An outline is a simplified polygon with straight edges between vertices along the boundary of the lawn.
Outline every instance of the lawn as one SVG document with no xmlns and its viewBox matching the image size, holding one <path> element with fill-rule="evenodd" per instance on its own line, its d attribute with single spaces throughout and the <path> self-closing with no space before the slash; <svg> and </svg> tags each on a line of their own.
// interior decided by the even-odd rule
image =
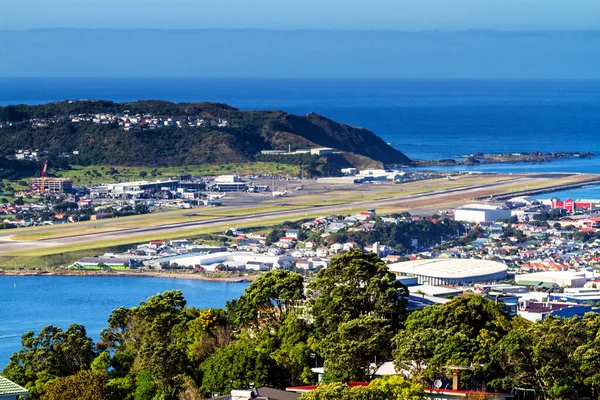
<svg viewBox="0 0 600 400">
<path fill-rule="evenodd" d="M 248 163 L 208 164 L 192 166 L 174 167 L 136 167 L 114 166 L 73 166 L 71 170 L 49 171 L 54 175 L 72 179 L 76 185 L 122 182 L 144 180 L 157 180 L 179 175 L 210 176 L 232 174 L 247 175 L 262 174 L 294 177 L 300 175 L 300 166 L 269 162 L 253 162 Z"/>
<path fill-rule="evenodd" d="M 36 255 L 32 254 L 24 255 L 17 254 L 0 256 L 0 268 L 20 268 L 24 267 L 31 268 L 50 268 L 70 265 L 74 262 L 84 257 L 88 257 L 109 252 L 121 252 L 127 250 L 130 246 L 114 246 L 116 247 L 97 248 L 68 252 L 43 255 Z"/>
<path fill-rule="evenodd" d="M 84 266 L 81 266 L 76 269 L 98 271 L 104 270 L 115 271 L 119 271 L 130 270 L 130 268 L 126 266 L 107 266 L 92 265 L 88 265 Z"/>
<path fill-rule="evenodd" d="M 194 238 L 204 234 L 222 233 L 226 226 L 210 227 L 198 229 L 181 230 L 173 233 L 162 234 L 157 236 L 156 234 L 135 236 L 121 239 L 112 239 L 88 243 L 84 243 L 31 250 L 26 256 L 19 253 L 8 253 L 0 257 L 0 268 L 19 268 L 23 267 L 32 268 L 57 267 L 63 265 L 69 265 L 81 258 L 111 252 L 121 252 L 136 244 L 148 242 L 154 240 L 163 240 L 189 238 Z M 322 215 L 315 213 L 306 213 L 305 215 L 290 217 L 278 217 L 266 219 L 259 222 L 251 221 L 236 224 L 237 228 L 243 229 L 248 228 L 252 231 L 256 231 L 260 229 L 264 232 L 269 232 L 265 227 L 276 225 L 288 221 L 297 221 L 309 218 L 315 218 Z M 363 210 L 349 208 L 344 211 L 352 214 Z"/>
</svg>

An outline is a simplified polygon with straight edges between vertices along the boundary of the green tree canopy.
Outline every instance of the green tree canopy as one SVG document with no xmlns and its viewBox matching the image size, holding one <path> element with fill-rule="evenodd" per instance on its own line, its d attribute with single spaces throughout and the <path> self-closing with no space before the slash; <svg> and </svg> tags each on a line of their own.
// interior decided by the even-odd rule
<svg viewBox="0 0 600 400">
<path fill-rule="evenodd" d="M 108 382 L 108 374 L 104 373 L 97 373 L 86 371 L 80 371 L 73 375 L 58 378 L 49 382 L 46 388 L 46 393 L 40 398 L 43 400 L 63 400 L 67 399 L 88 400 L 119 400 L 107 389 L 106 385 Z"/>
<path fill-rule="evenodd" d="M 600 389 L 600 363 L 597 356 L 600 333 L 600 315 L 596 313 L 589 313 L 582 317 L 566 318 L 548 317 L 538 323 L 522 325 L 511 330 L 497 345 L 493 357 L 504 371 L 493 384 L 502 387 L 518 386 L 538 389 L 544 398 L 563 399 L 589 396 Z"/>
<path fill-rule="evenodd" d="M 352 388 L 340 383 L 336 383 L 319 386 L 317 389 L 302 394 L 299 400 L 420 400 L 424 398 L 423 388 L 420 384 L 409 381 L 402 377 L 398 376 L 390 376 L 373 380 L 368 386 L 360 386 Z"/>
<path fill-rule="evenodd" d="M 205 393 L 212 394 L 225 394 L 234 389 L 245 389 L 262 386 L 273 386 L 278 387 L 280 383 L 280 369 L 269 355 L 256 349 L 250 341 L 240 341 L 229 345 L 219 350 L 202 364 L 201 369 L 203 373 L 201 390 Z"/>
<path fill-rule="evenodd" d="M 358 249 L 353 249 L 347 253 L 333 258 L 329 267 L 320 271 L 317 275 L 315 280 L 309 284 L 308 289 L 309 304 L 316 329 L 321 336 L 337 331 L 339 324 L 364 316 L 370 316 L 385 320 L 390 329 L 395 330 L 401 326 L 406 315 L 406 298 L 409 290 L 401 283 L 395 279 L 395 275 L 389 271 L 388 267 L 373 253 L 364 254 Z"/>
<path fill-rule="evenodd" d="M 396 349 L 394 355 L 394 361 L 397 368 L 409 370 L 415 375 L 431 379 L 438 374 L 446 372 L 443 366 L 456 365 L 474 368 L 475 373 L 493 373 L 489 356 L 494 346 L 510 329 L 510 320 L 497 304 L 480 296 L 472 295 L 463 297 L 458 297 L 443 305 L 434 305 L 413 313 L 406 319 L 405 328 L 396 335 Z"/>
<path fill-rule="evenodd" d="M 44 327 L 37 336 L 31 331 L 24 334 L 21 340 L 23 348 L 11 356 L 8 364 L 3 372 L 4 376 L 23 386 L 29 390 L 31 399 L 38 399 L 45 391 L 47 383 L 54 379 L 76 374 L 80 371 L 89 369 L 92 362 L 96 356 L 93 340 L 87 336 L 85 326 L 73 324 L 65 331 L 53 326 Z"/>
<path fill-rule="evenodd" d="M 241 327 L 266 325 L 281 322 L 297 303 L 304 298 L 303 277 L 298 274 L 283 270 L 275 270 L 261 275 L 254 281 L 250 285 L 239 299 L 228 302 L 226 306 L 231 319 L 236 325 Z"/>
</svg>

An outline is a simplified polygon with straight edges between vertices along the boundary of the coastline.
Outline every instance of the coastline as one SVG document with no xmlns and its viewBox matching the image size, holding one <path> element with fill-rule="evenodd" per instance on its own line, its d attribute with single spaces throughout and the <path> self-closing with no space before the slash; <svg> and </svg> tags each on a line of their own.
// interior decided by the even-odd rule
<svg viewBox="0 0 600 400">
<path fill-rule="evenodd" d="M 178 272 L 140 271 L 142 270 L 116 271 L 55 271 L 57 270 L 47 271 L 19 270 L 0 270 L 0 276 L 72 276 L 87 277 L 91 276 L 110 277 L 132 277 L 141 278 L 145 277 L 149 278 L 172 279 L 185 279 L 235 283 L 251 282 L 256 279 L 258 275 L 239 276 L 233 276 L 205 275 L 196 273 Z"/>
<path fill-rule="evenodd" d="M 554 160 L 579 158 L 580 159 L 589 159 L 595 157 L 595 154 L 590 152 L 549 152 L 549 153 L 535 152 L 531 153 L 521 152 L 519 153 L 495 154 L 487 154 L 481 153 L 457 156 L 452 158 L 433 160 L 424 160 L 416 159 L 412 160 L 415 167 L 442 166 L 471 166 L 495 164 L 512 164 L 516 165 L 530 163 L 549 163 Z M 458 161 L 457 158 L 464 158 L 464 161 Z"/>
</svg>

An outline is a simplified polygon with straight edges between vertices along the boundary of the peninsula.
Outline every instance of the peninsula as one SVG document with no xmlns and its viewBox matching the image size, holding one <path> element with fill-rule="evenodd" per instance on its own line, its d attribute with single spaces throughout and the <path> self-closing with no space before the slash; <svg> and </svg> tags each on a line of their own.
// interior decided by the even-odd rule
<svg viewBox="0 0 600 400">
<path fill-rule="evenodd" d="M 0 152 L 4 170 L 29 169 L 17 161 L 34 161 L 50 157 L 53 165 L 73 165 L 164 166 L 185 166 L 207 164 L 243 163 L 255 161 L 263 161 L 306 166 L 313 176 L 330 175 L 342 168 L 381 168 L 385 165 L 411 165 L 411 160 L 369 130 L 349 126 L 312 113 L 300 116 L 281 111 L 243 111 L 221 103 L 172 103 L 164 101 L 141 101 L 126 103 L 116 103 L 108 101 L 76 100 L 32 106 L 23 105 L 0 107 Z M 21 154 L 28 149 L 37 152 L 29 158 Z"/>
</svg>

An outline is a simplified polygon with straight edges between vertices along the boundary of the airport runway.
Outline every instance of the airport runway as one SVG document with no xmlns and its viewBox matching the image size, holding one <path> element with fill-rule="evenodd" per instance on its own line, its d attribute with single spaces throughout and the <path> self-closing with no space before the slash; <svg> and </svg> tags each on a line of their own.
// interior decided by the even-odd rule
<svg viewBox="0 0 600 400">
<path fill-rule="evenodd" d="M 459 204 L 473 197 L 480 191 L 491 188 L 500 189 L 504 186 L 517 184 L 521 179 L 517 178 L 506 182 L 478 184 L 451 189 L 447 189 L 412 195 L 401 195 L 379 200 L 356 201 L 338 205 L 313 206 L 295 209 L 226 217 L 218 217 L 208 220 L 197 221 L 164 225 L 132 228 L 109 232 L 94 233 L 83 235 L 33 241 L 11 241 L 10 236 L 25 232 L 7 231 L 0 233 L 0 253 L 12 253 L 37 249 L 110 240 L 116 240 L 141 236 L 156 235 L 157 239 L 182 230 L 197 228 L 223 228 L 227 226 L 241 223 L 256 222 L 259 227 L 261 222 L 281 217 L 288 217 L 298 219 L 310 213 L 314 215 L 316 211 L 324 216 L 335 214 L 351 208 L 377 208 L 387 206 L 410 209 L 418 209 L 420 200 L 430 205 L 433 199 L 445 204 L 444 198 L 454 198 L 458 195 L 469 196 L 456 200 Z M 435 212 L 440 209 L 433 204 L 429 208 L 425 207 L 424 210 Z M 28 229 L 27 233 L 43 231 L 44 227 Z M 71 223 L 69 227 L 75 227 Z"/>
</svg>

